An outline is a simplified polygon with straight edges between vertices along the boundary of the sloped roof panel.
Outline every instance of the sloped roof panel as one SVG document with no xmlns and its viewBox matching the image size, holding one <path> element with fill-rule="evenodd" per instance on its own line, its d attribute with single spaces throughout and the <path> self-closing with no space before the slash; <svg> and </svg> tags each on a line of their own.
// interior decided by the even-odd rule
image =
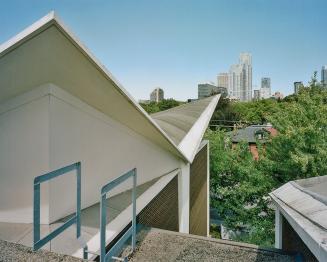
<svg viewBox="0 0 327 262">
<path fill-rule="evenodd" d="M 53 83 L 105 114 L 113 118 L 168 151 L 186 161 L 191 161 L 194 147 L 181 149 L 178 145 L 192 127 L 195 121 L 200 118 L 212 99 L 211 98 L 189 105 L 182 106 L 173 110 L 168 110 L 150 117 L 143 109 L 111 74 L 91 53 L 63 24 L 53 12 L 47 15 L 8 41 L 0 46 L 0 103 L 34 88 L 49 83 Z M 204 121 L 199 129 L 206 129 L 208 121 Z M 204 115 L 211 117 L 212 111 Z M 201 131 L 196 138 L 203 137 Z M 192 141 L 186 143 L 192 144 Z"/>
<path fill-rule="evenodd" d="M 317 258 L 324 262 L 327 257 L 327 244 L 326 246 L 327 226 L 327 176 L 323 176 L 319 177 L 316 177 L 289 182 L 272 192 L 270 195 L 285 217 L 306 244 Z"/>
<path fill-rule="evenodd" d="M 205 131 L 221 95 L 217 95 L 172 108 L 168 110 L 156 113 L 151 115 L 154 120 L 175 143 L 186 156 L 192 161 L 197 149 L 200 144 Z"/>
</svg>

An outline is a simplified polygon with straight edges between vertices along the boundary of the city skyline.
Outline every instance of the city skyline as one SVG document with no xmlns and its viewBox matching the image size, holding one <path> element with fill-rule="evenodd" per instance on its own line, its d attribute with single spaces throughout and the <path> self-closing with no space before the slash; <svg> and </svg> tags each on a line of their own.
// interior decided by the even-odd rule
<svg viewBox="0 0 327 262">
<path fill-rule="evenodd" d="M 272 91 L 280 91 L 287 95 L 293 93 L 293 82 L 301 81 L 305 84 L 309 81 L 314 71 L 318 71 L 319 81 L 322 66 L 327 64 L 327 53 L 325 49 L 327 35 L 322 33 L 327 2 L 318 0 L 313 1 L 260 1 L 256 0 L 248 2 L 238 0 L 232 1 L 168 1 L 157 3 L 150 1 L 126 1 L 122 2 L 94 1 L 90 2 L 82 1 L 57 2 L 49 0 L 33 2 L 21 1 L 2 2 L 0 13 L 0 44 L 4 42 L 50 11 L 55 10 L 77 36 L 109 70 L 135 99 L 146 98 L 154 87 L 161 86 L 166 92 L 166 96 L 182 100 L 197 97 L 197 84 L 201 82 L 216 81 L 218 72 L 227 72 L 230 65 L 236 61 L 240 52 L 251 52 L 253 57 L 253 86 L 259 86 L 261 77 L 269 75 L 274 83 Z"/>
</svg>

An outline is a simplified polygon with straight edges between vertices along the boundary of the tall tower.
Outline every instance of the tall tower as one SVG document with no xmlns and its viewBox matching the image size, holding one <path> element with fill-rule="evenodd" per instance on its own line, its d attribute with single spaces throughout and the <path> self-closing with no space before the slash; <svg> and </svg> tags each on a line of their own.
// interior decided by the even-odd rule
<svg viewBox="0 0 327 262">
<path fill-rule="evenodd" d="M 252 55 L 249 53 L 241 53 L 240 56 L 240 64 L 242 67 L 242 74 L 241 93 L 241 101 L 251 101 L 252 99 Z"/>
<path fill-rule="evenodd" d="M 229 72 L 229 79 L 228 92 L 228 96 L 234 99 L 238 99 L 241 100 L 241 79 L 242 69 L 240 65 L 238 64 L 231 66 Z"/>
<path fill-rule="evenodd" d="M 222 87 L 228 89 L 228 73 L 219 73 L 217 77 L 217 85 L 218 87 Z"/>
<path fill-rule="evenodd" d="M 323 85 L 327 85 L 327 65 L 323 66 L 322 65 L 321 76 L 321 82 Z"/>
<path fill-rule="evenodd" d="M 150 101 L 155 102 L 159 102 L 163 100 L 164 98 L 164 91 L 160 88 L 155 88 L 150 94 Z"/>
<path fill-rule="evenodd" d="M 252 55 L 249 53 L 240 53 L 239 64 L 231 66 L 229 72 L 229 78 L 228 93 L 231 97 L 239 99 L 241 101 L 251 101 L 252 97 Z"/>
<path fill-rule="evenodd" d="M 265 77 L 261 79 L 260 97 L 260 98 L 265 99 L 267 99 L 271 97 L 271 82 L 270 78 L 266 77 Z"/>
</svg>

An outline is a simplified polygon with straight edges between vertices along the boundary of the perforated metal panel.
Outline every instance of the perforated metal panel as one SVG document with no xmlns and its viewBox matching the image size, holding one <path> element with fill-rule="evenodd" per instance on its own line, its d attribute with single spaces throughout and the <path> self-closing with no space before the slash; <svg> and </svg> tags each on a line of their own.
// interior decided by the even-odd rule
<svg viewBox="0 0 327 262">
<path fill-rule="evenodd" d="M 158 228 L 168 230 L 175 231 L 179 231 L 178 212 L 178 180 L 177 176 L 171 180 L 153 200 L 142 210 L 138 216 L 138 223 L 146 226 Z"/>
<path fill-rule="evenodd" d="M 200 235 L 203 236 L 207 236 L 208 222 L 207 218 L 208 214 L 207 183 L 207 145 L 205 145 L 197 154 L 191 166 L 190 175 L 190 234 Z"/>
</svg>

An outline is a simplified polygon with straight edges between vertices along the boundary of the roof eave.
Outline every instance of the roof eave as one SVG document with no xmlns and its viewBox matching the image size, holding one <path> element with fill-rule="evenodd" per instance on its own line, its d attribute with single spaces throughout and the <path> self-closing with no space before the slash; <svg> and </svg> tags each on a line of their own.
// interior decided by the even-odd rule
<svg viewBox="0 0 327 262">
<path fill-rule="evenodd" d="M 112 82 L 114 86 L 127 100 L 138 111 L 142 114 L 145 118 L 165 139 L 175 150 L 175 154 L 180 157 L 184 161 L 189 162 L 188 158 L 184 154 L 178 147 L 160 127 L 125 89 L 104 66 L 100 62 L 91 52 L 86 46 L 82 44 L 80 40 L 64 25 L 54 11 L 52 11 L 46 15 L 1 45 L 0 46 L 0 58 L 12 51 L 23 43 L 34 37 L 36 35 L 53 25 L 56 25 L 59 30 L 88 58 L 108 80 Z"/>
<path fill-rule="evenodd" d="M 197 152 L 197 150 L 200 145 L 205 132 L 211 119 L 213 113 L 216 107 L 221 96 L 219 93 L 218 95 L 214 96 L 212 100 L 195 123 L 194 124 L 187 134 L 180 143 L 178 147 L 184 154 L 187 158 L 190 163 L 192 163 Z"/>
</svg>

